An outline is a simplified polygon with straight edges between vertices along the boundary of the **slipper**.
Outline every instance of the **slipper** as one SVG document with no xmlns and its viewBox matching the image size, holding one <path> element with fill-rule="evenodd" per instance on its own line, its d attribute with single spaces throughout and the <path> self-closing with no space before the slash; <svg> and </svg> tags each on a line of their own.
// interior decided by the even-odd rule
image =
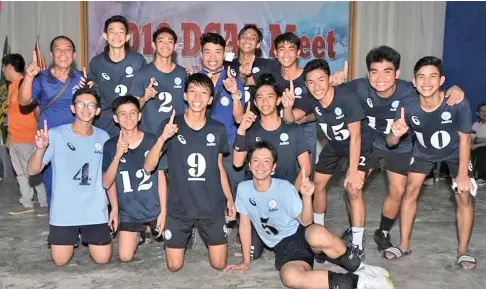
<svg viewBox="0 0 486 289">
<path fill-rule="evenodd" d="M 476 258 L 466 254 L 462 254 L 464 255 L 460 255 L 457 260 L 457 264 L 463 269 L 466 270 L 470 270 L 475 269 L 477 265 L 477 261 Z M 466 263 L 470 263 L 474 265 L 471 269 L 468 269 L 464 267 L 465 262 Z"/>
<path fill-rule="evenodd" d="M 383 257 L 388 260 L 390 260 L 399 259 L 412 253 L 411 250 L 404 252 L 399 248 L 397 247 L 392 247 L 385 249 L 383 252 Z M 393 256 L 391 258 L 387 258 L 387 254 L 385 253 L 391 253 Z"/>
</svg>

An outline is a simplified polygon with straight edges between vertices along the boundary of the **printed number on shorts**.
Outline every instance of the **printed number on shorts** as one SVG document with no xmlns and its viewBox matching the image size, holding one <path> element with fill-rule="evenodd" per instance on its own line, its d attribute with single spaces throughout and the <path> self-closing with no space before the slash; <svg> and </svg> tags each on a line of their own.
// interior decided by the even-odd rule
<svg viewBox="0 0 486 289">
<path fill-rule="evenodd" d="M 205 177 L 203 176 L 205 172 L 206 168 L 206 161 L 203 155 L 199 153 L 193 153 L 189 155 L 187 159 L 187 163 L 190 168 L 189 168 L 188 172 L 191 177 L 188 178 L 189 181 L 205 181 Z"/>
<path fill-rule="evenodd" d="M 138 169 L 140 170 L 137 170 L 135 175 L 138 179 L 142 179 L 139 184 L 137 190 L 138 191 L 145 191 L 151 189 L 153 185 L 152 181 L 149 182 L 150 178 L 150 175 L 146 174 L 144 170 L 142 169 Z M 133 192 L 133 190 L 131 186 L 131 182 L 129 172 L 127 171 L 121 171 L 120 173 L 122 177 L 122 178 L 124 193 L 128 193 Z"/>
<path fill-rule="evenodd" d="M 270 235 L 270 234 L 277 235 L 278 233 L 278 231 L 275 227 L 268 225 L 267 224 L 269 220 L 269 218 L 260 218 L 262 224 L 261 224 L 263 229 L 264 229 L 266 233 Z"/>
<path fill-rule="evenodd" d="M 344 122 L 340 124 L 335 126 L 331 126 L 332 131 L 334 136 L 334 139 L 339 141 L 343 141 L 349 138 L 350 134 L 348 130 L 346 128 L 342 128 L 344 127 Z M 327 123 L 319 123 L 322 129 L 326 136 L 329 140 L 334 140 L 329 136 Z"/>
<path fill-rule="evenodd" d="M 82 167 L 75 175 L 73 178 L 73 180 L 78 180 L 80 181 L 79 185 L 90 185 L 89 180 L 89 163 L 85 163 Z"/>
<path fill-rule="evenodd" d="M 367 157 L 361 156 L 359 158 L 359 166 L 365 166 L 366 158 Z"/>
</svg>

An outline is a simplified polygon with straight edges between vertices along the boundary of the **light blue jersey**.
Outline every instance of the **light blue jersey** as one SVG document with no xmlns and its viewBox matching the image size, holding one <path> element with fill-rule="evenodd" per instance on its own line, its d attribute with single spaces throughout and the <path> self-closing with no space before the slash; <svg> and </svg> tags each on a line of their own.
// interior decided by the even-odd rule
<svg viewBox="0 0 486 289">
<path fill-rule="evenodd" d="M 235 204 L 237 212 L 248 215 L 259 236 L 268 247 L 272 248 L 285 238 L 294 234 L 297 230 L 300 224 L 297 218 L 302 212 L 303 206 L 301 198 L 295 188 L 289 181 L 272 178 L 271 188 L 265 192 L 258 192 L 255 188 L 252 180 L 241 182 L 238 186 L 236 200 Z"/>
<path fill-rule="evenodd" d="M 49 130 L 49 145 L 42 160 L 45 165 L 51 162 L 53 173 L 53 186 L 50 213 L 50 224 L 56 226 L 75 226 L 108 223 L 108 214 L 106 194 L 102 186 L 102 170 L 103 148 L 105 141 L 109 139 L 109 135 L 103 130 L 93 127 L 93 134 L 88 137 L 81 137 L 75 134 L 72 129 L 72 124 L 65 124 Z"/>
</svg>

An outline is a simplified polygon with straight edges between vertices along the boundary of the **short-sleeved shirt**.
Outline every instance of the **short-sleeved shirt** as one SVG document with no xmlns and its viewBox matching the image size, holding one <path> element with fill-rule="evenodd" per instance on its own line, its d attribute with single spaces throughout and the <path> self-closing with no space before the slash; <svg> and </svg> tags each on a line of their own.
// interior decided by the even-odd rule
<svg viewBox="0 0 486 289">
<path fill-rule="evenodd" d="M 169 118 L 174 108 L 177 114 L 184 113 L 184 90 L 187 74 L 185 69 L 178 65 L 169 73 L 162 73 L 153 62 L 148 64 L 135 73 L 135 77 L 129 90 L 130 94 L 141 97 L 145 94 L 145 90 L 150 83 L 152 77 L 155 79 L 153 86 L 157 92 L 155 97 L 147 102 L 142 109 L 142 118 L 140 124 L 140 130 L 154 134 L 158 133 L 158 129 L 162 121 Z"/>
<path fill-rule="evenodd" d="M 168 214 L 174 218 L 199 219 L 211 219 L 224 216 L 226 200 L 221 183 L 221 176 L 218 164 L 219 154 L 225 155 L 229 153 L 229 149 L 224 125 L 214 119 L 207 119 L 205 126 L 197 131 L 188 126 L 182 114 L 175 117 L 174 122 L 178 127 L 178 133 L 165 143 L 164 152 L 168 158 L 169 172 L 169 189 L 167 205 Z M 164 120 L 161 126 L 161 133 L 168 121 L 168 120 Z"/>
<path fill-rule="evenodd" d="M 261 75 L 266 73 L 275 74 L 280 73 L 280 67 L 277 61 L 271 59 L 267 59 L 259 57 L 256 57 L 253 63 L 252 70 L 252 76 L 256 84 Z M 256 92 L 256 85 L 244 85 L 244 94 L 245 102 L 247 102 L 251 99 L 254 99 Z M 230 64 L 231 68 L 235 71 L 237 76 L 239 73 L 240 63 L 236 57 Z"/>
<path fill-rule="evenodd" d="M 459 153 L 459 132 L 468 134 L 471 133 L 472 123 L 472 118 L 469 103 L 466 99 L 457 105 L 449 106 L 444 98 L 439 108 L 432 112 L 425 112 L 420 105 L 420 98 L 407 98 L 402 101 L 396 114 L 395 119 L 399 119 L 401 115 L 401 107 L 405 107 L 405 116 L 410 132 L 414 133 L 416 137 L 413 148 L 413 156 L 432 162 L 438 162 L 458 157 Z"/>
<path fill-rule="evenodd" d="M 158 187 L 158 172 L 157 170 L 149 174 L 145 173 L 144 166 L 145 157 L 148 153 L 156 141 L 156 137 L 148 133 L 144 133 L 143 139 L 136 149 L 128 149 L 128 151 L 120 160 L 116 174 L 115 181 L 119 207 L 120 222 L 148 222 L 157 218 L 160 213 L 160 201 Z M 116 152 L 119 136 L 114 136 L 105 143 L 103 157 L 103 174 L 107 171 L 113 160 Z"/>
<path fill-rule="evenodd" d="M 224 86 L 223 80 L 227 78 L 227 69 L 223 69 L 215 86 L 214 90 L 213 103 L 213 107 L 211 115 L 211 118 L 223 124 L 224 124 L 229 144 L 233 144 L 236 136 L 237 126 L 233 116 L 233 100 L 230 92 L 227 91 Z M 242 96 L 241 100 L 240 100 L 243 106 L 245 105 L 244 89 L 243 85 L 237 77 L 236 71 L 232 70 L 232 75 L 236 80 L 238 89 Z M 207 74 L 207 71 L 201 69 L 201 73 Z M 221 94 L 218 97 L 217 92 L 221 90 Z"/>
<path fill-rule="evenodd" d="M 386 137 L 390 132 L 397 110 L 402 99 L 409 97 L 413 97 L 418 98 L 417 93 L 411 82 L 400 80 L 396 80 L 396 89 L 390 97 L 386 98 L 380 97 L 374 89 L 369 85 L 369 80 L 365 78 L 361 78 L 352 81 L 349 85 L 357 95 L 368 119 L 368 126 L 372 128 L 374 133 L 374 140 L 373 147 L 385 151 L 391 150 L 398 153 L 412 152 L 412 139 L 410 134 L 406 134 L 397 145 L 393 147 L 389 147 L 386 142 Z"/>
<path fill-rule="evenodd" d="M 52 191 L 49 219 L 50 225 L 59 226 L 77 226 L 108 223 L 108 214 L 106 193 L 102 185 L 102 168 L 103 146 L 110 136 L 103 130 L 93 127 L 93 134 L 88 137 L 82 137 L 75 134 L 72 129 L 72 124 L 65 124 L 49 130 L 49 145 L 43 157 L 43 164 L 51 163 L 53 172 Z"/>
<path fill-rule="evenodd" d="M 9 85 L 7 101 L 8 129 L 8 136 L 9 140 L 15 143 L 26 143 L 31 144 L 35 142 L 35 138 L 34 137 L 37 131 L 37 121 L 33 111 L 25 111 L 26 108 L 22 107 L 19 103 L 19 89 L 20 83 L 22 79 L 13 82 Z"/>
<path fill-rule="evenodd" d="M 47 105 L 57 96 L 68 83 L 70 83 L 59 98 L 47 108 L 44 113 L 40 115 L 39 124 L 43 124 L 44 120 L 47 120 L 49 129 L 61 125 L 74 123 L 75 118 L 71 111 L 70 107 L 72 103 L 72 99 L 74 94 L 79 88 L 80 81 L 83 76 L 81 72 L 76 70 L 72 70 L 69 72 L 67 80 L 63 82 L 58 79 L 51 73 L 51 69 L 46 70 L 41 72 L 35 77 L 32 88 L 32 98 L 39 101 L 40 110 L 43 111 Z"/>
<path fill-rule="evenodd" d="M 287 124 L 282 120 L 281 124 L 275 131 L 269 131 L 263 128 L 260 121 L 256 121 L 249 130 L 246 135 L 246 147 L 249 149 L 255 146 L 258 142 L 265 141 L 269 142 L 277 151 L 279 157 L 278 160 L 278 164 L 275 170 L 274 178 L 284 179 L 294 183 L 297 177 L 299 171 L 298 158 L 300 155 L 311 150 L 309 144 L 305 140 L 303 128 L 296 124 Z M 251 178 L 250 173 L 247 177 Z"/>
<path fill-rule="evenodd" d="M 99 118 L 94 121 L 96 126 L 103 129 L 108 132 L 111 137 L 119 133 L 119 127 L 113 122 L 112 103 L 117 97 L 126 95 L 134 78 L 134 74 L 146 64 L 146 60 L 141 54 L 131 51 L 127 51 L 124 59 L 118 62 L 113 62 L 106 51 L 99 54 L 92 59 L 89 66 L 89 71 L 88 78 L 94 81 L 95 85 L 95 89 L 99 92 L 101 99 L 101 112 Z"/>
<path fill-rule="evenodd" d="M 297 217 L 302 214 L 303 204 L 298 193 L 293 185 L 289 181 L 273 178 L 272 177 L 270 189 L 265 192 L 259 192 L 254 188 L 253 180 L 243 181 L 238 186 L 235 206 L 238 213 L 248 215 L 259 236 L 268 247 L 272 248 L 285 238 L 294 234 L 300 225 Z"/>
<path fill-rule="evenodd" d="M 306 114 L 314 114 L 317 122 L 328 140 L 326 144 L 333 151 L 339 155 L 348 155 L 350 147 L 350 133 L 348 129 L 348 124 L 358 122 L 360 122 L 361 140 L 361 151 L 367 151 L 371 149 L 371 132 L 367 126 L 363 109 L 356 94 L 350 89 L 343 87 L 335 87 L 333 100 L 325 109 L 320 102 L 315 99 L 309 100 L 309 104 L 305 109 Z"/>
<path fill-rule="evenodd" d="M 473 143 L 479 143 L 486 142 L 486 122 L 476 121 L 472 126 L 472 133 L 471 138 L 472 136 Z"/>
</svg>

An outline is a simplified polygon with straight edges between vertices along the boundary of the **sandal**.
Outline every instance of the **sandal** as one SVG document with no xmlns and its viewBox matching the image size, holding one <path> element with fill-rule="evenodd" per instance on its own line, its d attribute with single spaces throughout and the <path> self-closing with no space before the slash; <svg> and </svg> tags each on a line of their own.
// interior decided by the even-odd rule
<svg viewBox="0 0 486 289">
<path fill-rule="evenodd" d="M 466 254 L 463 254 L 458 257 L 457 262 L 458 266 L 465 270 L 471 270 L 475 268 L 476 268 L 477 262 L 476 258 Z M 474 265 L 472 268 L 468 269 L 464 267 L 465 262 L 466 263 L 470 263 Z"/>
<path fill-rule="evenodd" d="M 383 251 L 383 257 L 388 260 L 400 259 L 400 258 L 408 255 L 411 254 L 411 250 L 404 252 L 398 247 L 389 247 Z M 387 257 L 387 253 L 391 253 L 393 256 L 390 258 Z"/>
</svg>

